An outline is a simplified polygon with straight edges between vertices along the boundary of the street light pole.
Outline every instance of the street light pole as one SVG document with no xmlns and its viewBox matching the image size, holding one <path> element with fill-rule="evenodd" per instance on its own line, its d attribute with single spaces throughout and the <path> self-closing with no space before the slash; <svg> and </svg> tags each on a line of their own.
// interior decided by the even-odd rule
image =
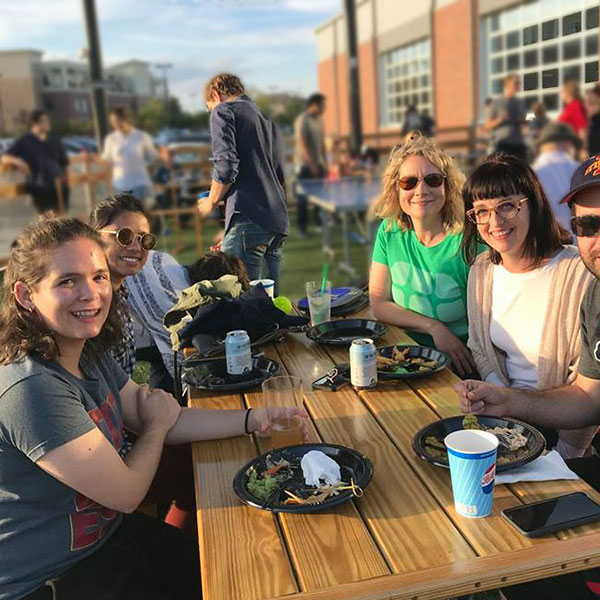
<svg viewBox="0 0 600 600">
<path fill-rule="evenodd" d="M 106 97 L 103 77 L 101 53 L 95 4 L 95 0 L 82 0 L 85 22 L 88 47 L 88 56 L 92 101 L 93 117 L 96 140 L 99 149 L 108 132 L 108 128 L 106 104 Z"/>
<path fill-rule="evenodd" d="M 356 9 L 354 0 L 344 0 L 345 8 L 347 39 L 348 52 L 349 82 L 350 120 L 350 140 L 351 150 L 357 154 L 360 152 L 362 141 L 362 132 L 360 100 L 359 74 L 357 52 L 356 25 Z"/>
<path fill-rule="evenodd" d="M 170 107 L 168 85 L 167 70 L 173 67 L 171 63 L 160 63 L 155 65 L 156 69 L 162 70 L 163 76 L 163 87 L 165 108 L 165 112 L 166 126 L 169 127 L 170 115 Z"/>
</svg>

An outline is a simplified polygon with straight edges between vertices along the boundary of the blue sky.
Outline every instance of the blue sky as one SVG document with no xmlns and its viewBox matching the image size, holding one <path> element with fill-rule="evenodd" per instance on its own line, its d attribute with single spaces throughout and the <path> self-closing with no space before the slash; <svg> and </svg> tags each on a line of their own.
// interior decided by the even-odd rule
<svg viewBox="0 0 600 600">
<path fill-rule="evenodd" d="M 203 83 L 212 75 L 225 70 L 238 74 L 248 87 L 308 94 L 316 89 L 316 45 L 315 28 L 341 10 L 343 0 L 96 0 L 103 56 L 105 65 L 135 58 L 155 63 L 168 62 L 174 64 L 169 73 L 170 89 L 188 109 L 201 107 Z M 77 59 L 78 53 L 86 44 L 81 4 L 81 0 L 0 0 L 0 49 L 33 48 L 45 51 L 47 57 Z"/>
</svg>

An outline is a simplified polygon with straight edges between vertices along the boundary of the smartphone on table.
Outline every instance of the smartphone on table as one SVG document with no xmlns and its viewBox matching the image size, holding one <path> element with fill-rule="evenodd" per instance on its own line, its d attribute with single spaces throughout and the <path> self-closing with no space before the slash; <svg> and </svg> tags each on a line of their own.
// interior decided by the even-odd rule
<svg viewBox="0 0 600 600">
<path fill-rule="evenodd" d="M 553 532 L 570 528 L 600 520 L 600 505 L 591 499 L 584 492 L 577 492 L 537 502 L 502 510 L 502 515 L 508 520 L 522 533 L 530 537 L 539 537 Z"/>
</svg>

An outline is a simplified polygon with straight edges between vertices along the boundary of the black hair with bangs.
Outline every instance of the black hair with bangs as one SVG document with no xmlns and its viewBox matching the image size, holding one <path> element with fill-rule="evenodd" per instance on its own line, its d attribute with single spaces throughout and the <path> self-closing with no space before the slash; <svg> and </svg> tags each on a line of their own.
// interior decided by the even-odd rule
<svg viewBox="0 0 600 600">
<path fill-rule="evenodd" d="M 474 200 L 496 199 L 514 196 L 526 197 L 530 216 L 529 228 L 525 241 L 523 255 L 532 259 L 532 267 L 538 267 L 544 259 L 550 256 L 563 245 L 572 243 L 572 236 L 557 223 L 540 182 L 532 168 L 524 161 L 516 157 L 501 153 L 494 153 L 478 166 L 464 184 L 462 193 L 465 211 L 472 209 Z M 483 243 L 476 226 L 470 219 L 465 219 L 462 247 L 462 252 L 468 264 L 473 264 L 478 253 L 478 245 Z M 500 264 L 502 260 L 499 253 L 491 248 L 491 259 L 494 264 Z"/>
</svg>

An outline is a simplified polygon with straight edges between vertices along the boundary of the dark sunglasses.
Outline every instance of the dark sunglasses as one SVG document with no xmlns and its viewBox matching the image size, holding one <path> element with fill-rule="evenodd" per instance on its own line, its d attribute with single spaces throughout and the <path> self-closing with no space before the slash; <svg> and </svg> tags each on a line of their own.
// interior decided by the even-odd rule
<svg viewBox="0 0 600 600">
<path fill-rule="evenodd" d="M 404 177 L 398 180 L 398 184 L 401 189 L 407 191 L 414 189 L 420 181 L 424 181 L 427 186 L 434 188 L 440 187 L 443 183 L 446 176 L 440 173 L 430 173 L 421 178 L 413 176 Z"/>
<path fill-rule="evenodd" d="M 136 234 L 131 228 L 122 228 L 116 231 L 110 230 L 99 230 L 100 232 L 115 235 L 117 242 L 124 247 L 130 246 L 138 238 L 142 249 L 148 251 L 153 249 L 156 244 L 156 238 L 152 233 Z"/>
<path fill-rule="evenodd" d="M 575 236 L 580 237 L 593 237 L 597 236 L 600 230 L 600 216 L 596 215 L 585 215 L 587 216 L 571 217 L 571 229 Z"/>
</svg>

